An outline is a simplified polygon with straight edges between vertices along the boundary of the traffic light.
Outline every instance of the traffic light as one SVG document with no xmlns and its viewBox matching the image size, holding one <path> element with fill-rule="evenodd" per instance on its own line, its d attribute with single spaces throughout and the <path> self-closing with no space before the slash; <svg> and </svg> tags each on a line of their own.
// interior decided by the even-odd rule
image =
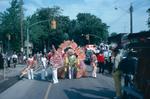
<svg viewBox="0 0 150 99">
<path fill-rule="evenodd" d="M 53 19 L 51 22 L 51 29 L 56 29 L 56 21 Z"/>
</svg>

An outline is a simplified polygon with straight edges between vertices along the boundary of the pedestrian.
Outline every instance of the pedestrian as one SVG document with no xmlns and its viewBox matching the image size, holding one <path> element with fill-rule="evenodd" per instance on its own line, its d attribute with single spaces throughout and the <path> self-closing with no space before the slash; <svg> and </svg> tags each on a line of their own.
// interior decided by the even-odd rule
<svg viewBox="0 0 150 99">
<path fill-rule="evenodd" d="M 52 54 L 50 60 L 50 62 L 52 66 L 52 79 L 54 84 L 57 83 L 58 83 L 58 77 L 57 72 L 58 68 L 62 67 L 63 65 L 63 60 L 61 54 L 58 53 L 55 48 L 53 44 L 52 49 L 53 47 L 52 52 Z"/>
<path fill-rule="evenodd" d="M 8 54 L 7 59 L 7 66 L 10 67 L 11 58 Z"/>
<path fill-rule="evenodd" d="M 4 68 L 4 58 L 1 52 L 0 55 L 0 69 L 3 68 Z"/>
<path fill-rule="evenodd" d="M 113 98 L 116 99 L 121 99 L 122 95 L 121 90 L 121 70 L 117 67 L 119 67 L 119 64 L 121 60 L 121 56 L 119 50 L 120 49 L 115 49 L 114 52 L 114 64 L 113 77 L 116 91 L 116 97 Z"/>
<path fill-rule="evenodd" d="M 27 58 L 27 66 L 28 70 L 27 71 L 28 75 L 28 79 L 34 79 L 33 69 L 34 67 L 34 59 L 30 53 L 28 60 Z"/>
<path fill-rule="evenodd" d="M 96 78 L 97 76 L 96 71 L 97 73 L 97 58 L 94 52 L 93 52 L 91 56 L 91 65 L 93 68 L 92 73 L 92 77 Z"/>
<path fill-rule="evenodd" d="M 23 60 L 24 64 L 26 64 L 27 58 L 25 54 L 23 56 Z"/>
<path fill-rule="evenodd" d="M 43 55 L 41 59 L 42 63 L 42 68 L 43 66 L 42 72 L 43 70 L 42 75 L 43 73 L 42 78 L 44 81 L 45 79 L 48 75 L 46 70 L 48 61 L 46 57 L 46 55 Z"/>
<path fill-rule="evenodd" d="M 103 75 L 104 71 L 104 64 L 105 60 L 104 55 L 102 51 L 101 50 L 99 54 L 98 52 L 97 58 L 99 70 L 99 73 L 102 73 Z"/>
<path fill-rule="evenodd" d="M 16 68 L 16 64 L 17 64 L 18 57 L 15 51 L 14 54 L 13 53 L 12 57 L 14 68 Z"/>
</svg>

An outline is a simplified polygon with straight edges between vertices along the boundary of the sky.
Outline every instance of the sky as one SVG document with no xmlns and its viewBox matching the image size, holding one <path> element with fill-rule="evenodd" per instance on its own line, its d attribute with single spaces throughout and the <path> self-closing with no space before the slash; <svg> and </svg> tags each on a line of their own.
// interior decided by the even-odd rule
<svg viewBox="0 0 150 99">
<path fill-rule="evenodd" d="M 79 13 L 90 13 L 98 17 L 105 23 L 109 26 L 109 31 L 110 33 L 114 32 L 121 33 L 129 33 L 130 31 L 130 19 L 129 8 L 132 2 L 133 10 L 133 32 L 136 33 L 144 30 L 148 30 L 147 22 L 148 18 L 148 13 L 146 12 L 149 7 L 150 9 L 150 0 L 24 0 L 24 6 L 23 6 L 25 10 L 24 9 L 25 16 L 27 16 L 31 15 L 35 12 L 38 7 L 38 9 L 40 8 L 49 7 L 58 6 L 63 9 L 63 10 L 62 14 L 71 18 L 69 19 L 76 19 L 76 15 Z M 10 7 L 10 1 L 12 0 L 0 0 L 0 12 L 2 12 L 6 10 L 6 8 Z"/>
</svg>

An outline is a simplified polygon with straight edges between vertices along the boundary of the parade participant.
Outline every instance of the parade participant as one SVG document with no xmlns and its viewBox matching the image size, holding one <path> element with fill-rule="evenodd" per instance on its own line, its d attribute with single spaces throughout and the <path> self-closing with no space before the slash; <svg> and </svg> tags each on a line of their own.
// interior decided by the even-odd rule
<svg viewBox="0 0 150 99">
<path fill-rule="evenodd" d="M 12 56 L 14 68 L 16 67 L 18 57 L 15 51 L 14 54 Z"/>
<path fill-rule="evenodd" d="M 67 78 L 68 76 L 68 65 L 69 67 L 68 57 L 67 53 L 65 53 L 62 55 L 63 57 L 64 66 L 59 70 L 58 71 L 59 77 L 62 78 Z"/>
<path fill-rule="evenodd" d="M 97 58 L 99 70 L 99 73 L 104 73 L 104 62 L 105 60 L 104 55 L 102 51 L 101 50 L 99 54 L 98 52 Z"/>
<path fill-rule="evenodd" d="M 86 67 L 85 63 L 84 63 L 86 55 L 85 54 L 85 50 L 83 48 L 79 47 L 77 48 L 76 48 L 75 52 L 77 57 L 77 61 L 76 65 L 77 69 L 76 78 L 86 77 L 87 76 Z"/>
<path fill-rule="evenodd" d="M 77 58 L 75 54 L 71 54 L 71 56 L 70 54 L 68 58 L 69 64 L 69 79 L 75 78 L 76 72 L 75 72 L 77 60 Z"/>
<path fill-rule="evenodd" d="M 68 56 L 67 54 L 68 58 L 68 73 L 69 79 L 71 79 L 75 77 L 75 73 L 76 61 L 76 56 L 74 50 L 70 47 L 67 48 L 67 52 Z"/>
<path fill-rule="evenodd" d="M 80 60 L 77 56 L 77 69 L 76 78 L 86 77 L 87 75 L 86 68 L 86 64 L 85 66 L 84 60 Z"/>
<path fill-rule="evenodd" d="M 47 55 L 43 55 L 41 59 L 43 68 L 42 71 L 43 71 L 42 74 L 42 78 L 44 81 L 47 76 L 48 75 L 46 70 L 47 66 L 47 61 L 48 63 L 46 56 Z"/>
<path fill-rule="evenodd" d="M 115 99 L 121 99 L 122 94 L 121 93 L 121 72 L 118 67 L 121 60 L 121 56 L 119 50 L 120 49 L 114 49 L 114 71 L 113 69 L 114 73 L 113 71 L 113 77 L 115 85 L 116 93 L 116 97 L 113 98 Z"/>
<path fill-rule="evenodd" d="M 91 65 L 93 68 L 92 73 L 92 77 L 96 78 L 97 74 L 96 76 L 97 66 L 97 58 L 94 52 L 93 52 L 91 56 Z"/>
<path fill-rule="evenodd" d="M 50 62 L 52 65 L 52 77 L 54 85 L 56 83 L 58 83 L 57 69 L 63 66 L 63 61 L 62 57 L 56 50 L 53 44 L 52 49 L 53 47 L 51 58 L 50 57 Z"/>
<path fill-rule="evenodd" d="M 30 53 L 28 60 L 27 58 L 27 67 L 28 79 L 34 79 L 33 69 L 34 67 L 34 59 Z"/>
</svg>

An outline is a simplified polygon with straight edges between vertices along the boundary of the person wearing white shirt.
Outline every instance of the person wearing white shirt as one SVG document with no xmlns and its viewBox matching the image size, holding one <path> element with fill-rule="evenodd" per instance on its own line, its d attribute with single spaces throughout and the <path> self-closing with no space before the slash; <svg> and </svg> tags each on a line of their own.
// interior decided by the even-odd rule
<svg viewBox="0 0 150 99">
<path fill-rule="evenodd" d="M 41 58 L 43 68 L 42 71 L 42 78 L 44 81 L 47 76 L 48 75 L 46 70 L 48 59 L 47 61 L 46 55 L 42 55 L 44 56 Z"/>
<path fill-rule="evenodd" d="M 14 67 L 15 69 L 16 66 L 18 57 L 16 53 L 14 51 L 14 54 L 12 56 Z"/>
<path fill-rule="evenodd" d="M 33 69 L 34 67 L 34 59 L 31 54 L 30 56 L 29 54 L 29 58 L 27 60 L 27 64 L 28 72 L 27 70 L 28 74 L 28 79 L 34 79 Z"/>
</svg>

